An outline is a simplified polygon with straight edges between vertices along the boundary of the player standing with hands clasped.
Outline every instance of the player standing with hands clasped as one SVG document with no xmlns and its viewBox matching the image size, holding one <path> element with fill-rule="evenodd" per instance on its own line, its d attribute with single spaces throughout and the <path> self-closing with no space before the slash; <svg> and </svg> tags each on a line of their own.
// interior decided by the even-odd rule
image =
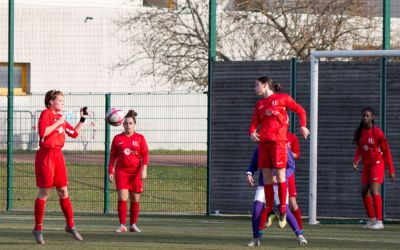
<svg viewBox="0 0 400 250">
<path fill-rule="evenodd" d="M 380 192 L 380 187 L 384 180 L 385 165 L 385 161 L 389 169 L 389 177 L 392 182 L 395 177 L 395 172 L 389 146 L 382 131 L 374 125 L 374 113 L 373 109 L 367 107 L 362 110 L 362 118 L 359 127 L 355 130 L 353 142 L 357 145 L 352 168 L 358 172 L 358 164 L 360 155 L 361 155 L 363 167 L 362 170 L 362 177 L 361 181 L 362 185 L 362 196 L 364 205 L 369 219 L 364 228 L 375 229 L 383 229 L 384 227 L 382 221 L 382 200 Z"/>
<path fill-rule="evenodd" d="M 265 75 L 256 79 L 255 86 L 255 90 L 256 94 L 264 98 L 258 101 L 255 107 L 249 131 L 251 141 L 259 143 L 258 167 L 262 170 L 264 178 L 264 190 L 266 199 L 267 215 L 271 212 L 273 208 L 274 191 L 273 188 L 273 176 L 272 169 L 276 168 L 276 175 L 278 186 L 278 191 L 280 203 L 280 221 L 286 221 L 286 210 L 287 188 L 285 174 L 285 170 L 287 162 L 287 135 L 289 120 L 287 113 L 288 108 L 298 115 L 300 119 L 300 134 L 306 139 L 310 133 L 306 126 L 306 113 L 303 108 L 292 99 L 289 95 L 278 93 L 281 88 L 279 84 L 273 84 L 271 79 Z"/>
<path fill-rule="evenodd" d="M 35 226 L 32 233 L 35 239 L 38 244 L 45 244 L 42 232 L 42 225 L 45 209 L 45 205 L 52 188 L 55 187 L 58 193 L 60 205 L 66 220 L 66 224 L 65 231 L 72 234 L 77 241 L 82 241 L 83 239 L 76 229 L 73 218 L 73 211 L 67 188 L 68 180 L 64 157 L 62 151 L 65 141 L 65 134 L 73 138 L 76 138 L 84 124 L 87 114 L 87 107 L 82 108 L 80 112 L 81 118 L 77 125 L 73 127 L 67 122 L 62 114 L 64 103 L 64 96 L 61 91 L 51 90 L 46 93 L 44 102 L 45 102 L 46 109 L 41 112 L 38 124 L 39 142 L 39 149 L 36 154 L 35 159 L 35 166 L 36 184 L 39 189 L 34 208 L 35 222 Z"/>
<path fill-rule="evenodd" d="M 143 182 L 147 177 L 148 153 L 148 147 L 144 136 L 136 132 L 135 133 L 136 118 L 137 114 L 134 110 L 129 110 L 124 119 L 123 125 L 124 131 L 114 137 L 111 148 L 109 167 L 109 181 L 113 182 L 115 177 L 117 193 L 118 191 L 118 212 L 120 225 L 116 232 L 121 233 L 127 232 L 126 222 L 127 212 L 127 204 L 128 196 L 130 196 L 130 223 L 129 232 L 142 232 L 136 225 L 140 207 L 139 205 L 141 193 L 143 192 Z"/>
</svg>

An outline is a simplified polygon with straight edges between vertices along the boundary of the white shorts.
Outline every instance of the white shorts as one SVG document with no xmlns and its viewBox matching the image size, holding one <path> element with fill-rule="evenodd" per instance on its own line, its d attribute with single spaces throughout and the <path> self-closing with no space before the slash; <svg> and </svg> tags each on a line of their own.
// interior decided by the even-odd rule
<svg viewBox="0 0 400 250">
<path fill-rule="evenodd" d="M 262 186 L 258 186 L 256 192 L 254 199 L 254 201 L 259 201 L 265 204 L 266 203 L 265 198 L 264 187 Z M 276 206 L 280 204 L 278 193 L 278 189 L 277 185 L 275 185 L 273 186 L 274 190 L 274 202 Z M 288 201 L 289 195 L 287 194 L 286 204 L 288 204 Z"/>
</svg>

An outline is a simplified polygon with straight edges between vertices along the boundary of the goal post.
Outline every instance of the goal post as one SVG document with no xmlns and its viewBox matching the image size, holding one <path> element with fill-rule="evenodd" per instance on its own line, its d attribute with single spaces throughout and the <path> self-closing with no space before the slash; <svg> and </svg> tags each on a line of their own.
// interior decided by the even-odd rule
<svg viewBox="0 0 400 250">
<path fill-rule="evenodd" d="M 311 82 L 310 105 L 310 147 L 309 184 L 309 224 L 312 225 L 318 224 L 317 217 L 317 179 L 318 139 L 318 80 L 319 58 L 346 57 L 400 57 L 400 50 L 338 50 L 336 51 L 311 51 L 311 63 L 310 78 Z"/>
</svg>

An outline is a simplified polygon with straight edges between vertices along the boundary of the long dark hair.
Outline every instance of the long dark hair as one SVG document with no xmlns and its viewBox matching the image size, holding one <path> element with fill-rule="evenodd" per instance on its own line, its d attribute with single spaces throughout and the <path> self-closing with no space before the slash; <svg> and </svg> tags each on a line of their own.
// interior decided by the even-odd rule
<svg viewBox="0 0 400 250">
<path fill-rule="evenodd" d="M 273 83 L 272 79 L 270 77 L 266 76 L 261 76 L 256 79 L 256 81 L 261 82 L 263 84 L 268 84 L 271 90 L 276 93 L 281 91 L 282 89 L 282 88 L 281 84 L 275 83 Z"/>
<path fill-rule="evenodd" d="M 358 144 L 361 137 L 362 131 L 365 127 L 363 122 L 361 118 L 361 121 L 358 127 L 355 131 L 354 133 L 353 144 Z M 362 109 L 361 114 L 363 115 L 364 112 L 371 112 L 371 113 L 374 117 L 374 110 L 370 107 L 366 107 Z M 372 119 L 372 128 L 374 128 L 375 124 L 374 119 Z M 373 129 L 373 133 L 375 132 Z"/>
</svg>

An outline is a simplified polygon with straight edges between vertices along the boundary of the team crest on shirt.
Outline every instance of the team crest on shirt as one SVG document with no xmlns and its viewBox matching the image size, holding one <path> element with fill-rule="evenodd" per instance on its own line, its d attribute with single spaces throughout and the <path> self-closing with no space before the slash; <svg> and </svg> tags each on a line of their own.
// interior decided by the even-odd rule
<svg viewBox="0 0 400 250">
<path fill-rule="evenodd" d="M 272 102 L 271 100 L 271 105 L 273 106 L 277 106 L 278 105 L 278 101 L 277 100 L 273 100 Z"/>
<path fill-rule="evenodd" d="M 137 142 L 136 141 L 132 141 L 132 145 L 135 146 L 139 146 Z"/>
<path fill-rule="evenodd" d="M 374 138 L 370 137 L 368 139 L 368 143 L 370 144 L 374 144 Z"/>
<path fill-rule="evenodd" d="M 124 152 L 125 155 L 127 155 L 131 154 L 131 149 L 129 148 L 125 148 L 123 152 Z"/>
</svg>

